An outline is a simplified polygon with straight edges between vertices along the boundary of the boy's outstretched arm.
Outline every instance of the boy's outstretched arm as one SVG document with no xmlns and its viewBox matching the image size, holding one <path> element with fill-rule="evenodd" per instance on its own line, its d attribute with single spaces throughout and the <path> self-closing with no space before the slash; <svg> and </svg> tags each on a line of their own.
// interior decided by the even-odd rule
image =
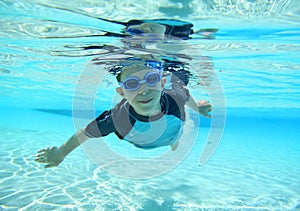
<svg viewBox="0 0 300 211">
<path fill-rule="evenodd" d="M 64 144 L 59 147 L 51 147 L 43 149 L 38 151 L 36 157 L 35 156 L 35 161 L 41 163 L 46 163 L 45 168 L 53 167 L 59 165 L 67 155 L 82 143 L 89 139 L 89 137 L 85 135 L 84 131 L 86 130 L 82 129 L 69 138 Z"/>
<path fill-rule="evenodd" d="M 211 118 L 211 115 L 208 113 L 212 111 L 212 107 L 210 103 L 209 102 L 209 101 L 204 100 L 200 100 L 197 104 L 191 95 L 189 98 L 189 99 L 186 104 L 187 105 L 193 109 L 195 111 L 204 116 L 208 118 Z"/>
</svg>

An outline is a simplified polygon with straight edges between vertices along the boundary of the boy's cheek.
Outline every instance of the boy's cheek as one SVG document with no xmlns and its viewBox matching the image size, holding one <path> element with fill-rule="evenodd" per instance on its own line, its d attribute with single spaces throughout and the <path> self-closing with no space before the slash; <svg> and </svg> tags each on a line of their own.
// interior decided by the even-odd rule
<svg viewBox="0 0 300 211">
<path fill-rule="evenodd" d="M 124 91 L 122 87 L 118 87 L 117 89 L 116 87 L 116 91 L 119 95 L 123 97 L 124 95 Z"/>
<path fill-rule="evenodd" d="M 162 90 L 163 89 L 165 85 L 166 81 L 166 78 L 164 76 L 161 80 L 161 84 L 160 82 L 161 86 Z"/>
<path fill-rule="evenodd" d="M 130 102 L 134 100 L 134 98 L 139 94 L 135 91 L 124 90 L 124 92 L 122 93 L 124 93 L 122 97 L 126 99 L 126 100 Z"/>
</svg>

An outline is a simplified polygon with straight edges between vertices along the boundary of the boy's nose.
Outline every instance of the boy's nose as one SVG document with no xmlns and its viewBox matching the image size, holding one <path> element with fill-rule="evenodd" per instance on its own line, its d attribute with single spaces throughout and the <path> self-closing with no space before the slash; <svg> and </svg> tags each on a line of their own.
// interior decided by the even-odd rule
<svg viewBox="0 0 300 211">
<path fill-rule="evenodd" d="M 149 90 L 145 84 L 141 84 L 140 88 L 139 86 L 138 94 L 140 94 L 144 95 L 148 93 L 149 91 Z"/>
</svg>

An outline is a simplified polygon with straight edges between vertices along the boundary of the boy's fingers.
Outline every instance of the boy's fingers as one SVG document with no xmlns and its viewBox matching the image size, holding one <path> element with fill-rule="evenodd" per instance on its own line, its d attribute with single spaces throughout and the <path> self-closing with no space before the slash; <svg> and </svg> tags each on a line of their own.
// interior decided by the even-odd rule
<svg viewBox="0 0 300 211">
<path fill-rule="evenodd" d="M 51 164 L 47 164 L 49 165 L 45 165 L 44 168 L 49 168 L 54 166 Z"/>
<path fill-rule="evenodd" d="M 47 163 L 47 158 L 42 156 L 43 157 L 36 157 L 34 160 L 34 161 L 42 163 Z"/>
<path fill-rule="evenodd" d="M 43 156 L 39 154 L 37 155 L 36 155 L 34 160 L 36 161 L 41 159 L 42 157 Z"/>
<path fill-rule="evenodd" d="M 49 168 L 57 166 L 56 164 L 50 163 L 52 164 L 48 164 L 43 167 L 45 168 Z"/>
<path fill-rule="evenodd" d="M 46 151 L 46 149 L 42 149 L 37 152 L 37 153 L 41 153 Z"/>
<path fill-rule="evenodd" d="M 52 149 L 53 148 L 47 147 L 49 148 L 45 148 L 38 151 L 38 153 L 44 153 Z"/>
<path fill-rule="evenodd" d="M 40 157 L 45 155 L 47 153 L 45 152 L 38 152 L 38 155 L 37 153 L 36 157 Z"/>
<path fill-rule="evenodd" d="M 38 153 L 40 153 L 50 151 L 54 149 L 56 147 L 47 147 L 49 148 L 45 148 L 38 151 Z"/>
</svg>

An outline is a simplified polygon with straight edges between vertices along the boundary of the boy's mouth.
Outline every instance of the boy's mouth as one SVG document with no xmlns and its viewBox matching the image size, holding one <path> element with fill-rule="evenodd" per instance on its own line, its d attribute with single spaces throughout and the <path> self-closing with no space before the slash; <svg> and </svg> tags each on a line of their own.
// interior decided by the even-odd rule
<svg viewBox="0 0 300 211">
<path fill-rule="evenodd" d="M 145 100 L 139 100 L 138 102 L 142 104 L 146 104 L 151 102 L 152 101 L 152 97 L 151 99 Z"/>
</svg>

